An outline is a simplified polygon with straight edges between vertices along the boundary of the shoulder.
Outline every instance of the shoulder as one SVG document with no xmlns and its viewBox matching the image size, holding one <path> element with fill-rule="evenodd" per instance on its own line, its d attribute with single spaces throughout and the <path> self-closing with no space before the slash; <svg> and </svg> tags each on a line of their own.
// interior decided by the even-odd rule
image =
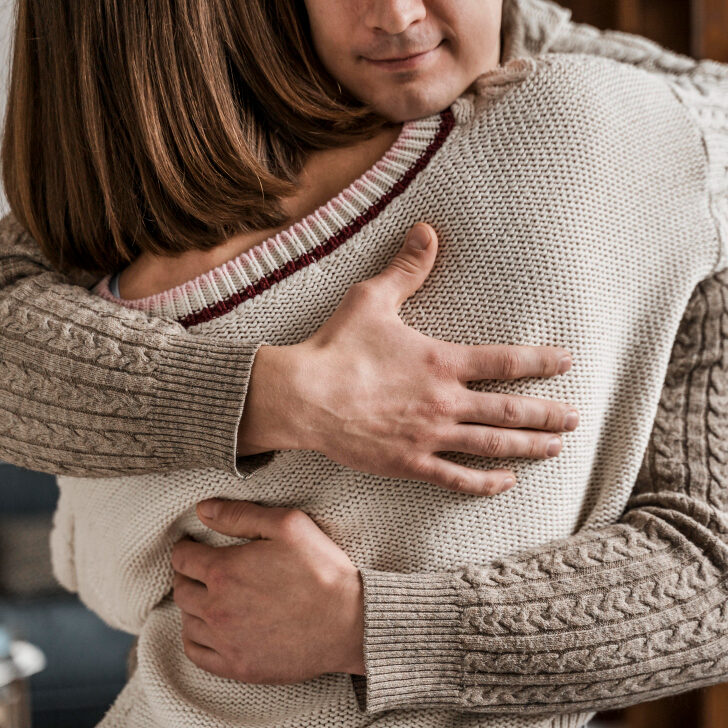
<svg viewBox="0 0 728 728">
<path fill-rule="evenodd" d="M 676 91 L 674 79 L 651 73 L 645 69 L 610 58 L 582 53 L 547 53 L 536 57 L 515 59 L 478 77 L 470 88 L 471 120 L 474 132 L 489 133 L 494 117 L 518 119 L 523 134 L 530 128 L 558 125 L 571 128 L 574 133 L 570 141 L 583 141 L 597 146 L 612 143 L 614 135 L 629 140 L 657 127 L 672 135 L 671 140 L 674 144 L 698 142 L 694 119 L 688 112 Z"/>
<path fill-rule="evenodd" d="M 453 165 L 473 176 L 478 173 L 520 199 L 527 191 L 543 209 L 569 209 L 581 226 L 607 222 L 609 230 L 644 236 L 639 239 L 669 238 L 678 250 L 688 246 L 700 263 L 700 270 L 708 272 L 717 255 L 715 224 L 706 201 L 706 189 L 728 184 L 725 160 L 728 145 L 714 141 L 717 170 L 723 159 L 723 172 L 715 171 L 706 158 L 706 123 L 701 128 L 676 91 L 676 81 L 612 59 L 580 54 L 549 53 L 535 58 L 514 60 L 480 77 L 471 91 L 470 117 L 452 154 Z M 711 199 L 710 206 L 728 205 L 728 195 Z M 459 116 L 468 105 L 460 98 Z"/>
<path fill-rule="evenodd" d="M 36 240 L 20 222 L 11 211 L 0 219 L 0 290 L 24 279 L 29 282 L 32 278 L 35 287 L 48 287 L 55 281 L 60 281 L 88 288 L 99 278 L 88 272 L 79 270 L 69 270 L 62 274 L 56 271 Z M 54 278 L 40 275 L 52 273 Z"/>
<path fill-rule="evenodd" d="M 682 113 L 690 122 L 702 148 L 705 167 L 705 183 L 710 211 L 716 226 L 720 249 L 715 270 L 728 269 L 728 65 L 706 59 L 700 60 L 674 52 L 646 38 L 637 35 L 611 30 L 600 30 L 589 25 L 566 22 L 560 26 L 559 31 L 551 40 L 550 50 L 566 54 L 590 55 L 609 59 L 625 68 L 633 68 L 649 75 L 657 84 L 662 83 L 674 97 Z"/>
</svg>

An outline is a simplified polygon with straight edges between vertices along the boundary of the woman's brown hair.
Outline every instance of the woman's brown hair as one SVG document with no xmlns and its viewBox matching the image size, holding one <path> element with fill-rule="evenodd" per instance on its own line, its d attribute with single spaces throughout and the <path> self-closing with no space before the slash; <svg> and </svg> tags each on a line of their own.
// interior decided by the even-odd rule
<svg viewBox="0 0 728 728">
<path fill-rule="evenodd" d="M 324 68 L 313 49 L 304 0 L 19 0 L 5 131 L 2 146 L 2 175 L 11 210 L 58 269 L 75 268 L 107 273 L 118 269 L 145 251 L 161 254 L 211 248 L 236 233 L 279 226 L 286 221 L 279 201 L 295 192 L 295 181 L 309 152 L 372 136 L 387 121 L 340 88 Z"/>
</svg>

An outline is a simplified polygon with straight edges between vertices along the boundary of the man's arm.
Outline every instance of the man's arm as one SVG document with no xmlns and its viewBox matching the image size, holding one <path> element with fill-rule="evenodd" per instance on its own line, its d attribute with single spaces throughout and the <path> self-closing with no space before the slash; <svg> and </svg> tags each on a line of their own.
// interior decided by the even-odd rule
<svg viewBox="0 0 728 728">
<path fill-rule="evenodd" d="M 456 710 L 500 714 L 555 714 L 616 708 L 728 680 L 728 289 L 727 269 L 703 281 L 694 291 L 676 337 L 653 430 L 632 497 L 618 523 L 577 534 L 486 565 L 472 564 L 456 572 L 400 574 L 360 568 L 364 587 L 366 676 L 351 675 L 361 710 L 371 713 L 400 708 L 448 707 Z"/>
<path fill-rule="evenodd" d="M 236 438 L 254 359 L 261 342 L 231 341 L 188 333 L 181 325 L 156 318 L 108 302 L 87 290 L 94 278 L 80 273 L 76 279 L 55 273 L 31 236 L 9 215 L 0 220 L 0 454 L 0 458 L 16 465 L 55 474 L 94 476 L 147 473 L 195 467 L 216 467 L 246 477 L 271 459 L 272 452 L 236 459 Z"/>
</svg>

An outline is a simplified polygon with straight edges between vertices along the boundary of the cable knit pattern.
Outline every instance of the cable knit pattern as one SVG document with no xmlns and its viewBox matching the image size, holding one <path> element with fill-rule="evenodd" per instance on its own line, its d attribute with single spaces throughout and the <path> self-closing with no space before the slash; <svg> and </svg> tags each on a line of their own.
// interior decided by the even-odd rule
<svg viewBox="0 0 728 728">
<path fill-rule="evenodd" d="M 506 0 L 504 67 L 480 80 L 452 105 L 453 136 L 399 198 L 333 252 L 255 292 L 255 297 L 188 329 L 90 294 L 90 277 L 65 278 L 50 271 L 31 240 L 10 217 L 0 223 L 0 345 L 4 390 L 0 395 L 0 455 L 16 463 L 76 475 L 128 475 L 98 480 L 64 477 L 53 542 L 55 575 L 111 623 L 140 634 L 139 667 L 103 723 L 104 728 L 170 726 L 383 727 L 581 728 L 598 708 L 616 707 L 725 680 L 726 388 L 723 336 L 727 306 L 719 165 L 725 128 L 721 119 L 723 66 L 677 56 L 634 36 L 604 33 L 568 22 L 568 11 L 544 0 Z M 379 271 L 399 246 L 408 224 L 421 217 L 434 223 L 446 244 L 424 288 L 402 307 L 402 318 L 425 333 L 467 343 L 560 343 L 576 353 L 575 369 L 557 381 L 498 382 L 493 389 L 573 402 L 583 415 L 579 430 L 566 436 L 562 455 L 548 462 L 505 462 L 519 474 L 518 488 L 493 499 L 477 499 L 409 482 L 387 482 L 340 468 L 314 453 L 275 452 L 243 483 L 233 467 L 234 436 L 256 343 L 269 333 L 280 343 L 298 340 L 327 318 L 350 283 Z M 265 504 L 301 507 L 360 565 L 365 588 L 367 677 L 329 674 L 294 686 L 251 686 L 218 679 L 194 668 L 181 653 L 179 614 L 169 599 L 171 544 L 185 533 L 217 546 L 222 544 L 194 518 L 194 503 L 211 495 L 251 498 Z M 626 137 L 647 157 L 634 177 L 628 159 L 612 159 Z M 119 441 L 94 438 L 101 417 L 125 434 Z M 605 203 L 626 205 L 627 215 L 593 212 L 595 189 Z M 79 389 L 75 398 L 52 400 L 53 382 Z M 500 461 L 457 455 L 458 461 L 478 467 L 503 467 Z M 656 149 L 647 129 L 670 128 Z M 587 160 L 588 174 L 573 182 L 579 159 Z M 579 136 L 591 121 L 602 124 L 592 136 Z M 604 286 L 608 294 L 595 309 L 590 308 Z M 332 216 L 332 232 L 347 223 Z M 657 159 L 673 170 L 661 176 Z M 197 469 L 170 475 L 186 463 Z"/>
<path fill-rule="evenodd" d="M 0 223 L 0 382 L 0 457 L 19 466 L 52 473 L 85 476 L 152 472 L 213 465 L 244 478 L 271 460 L 271 452 L 235 459 L 235 440 L 252 364 L 257 349 L 263 342 L 227 341 L 188 333 L 177 323 L 122 308 L 89 293 L 95 277 L 80 272 L 73 278 L 54 273 L 32 239 L 9 214 Z"/>
<path fill-rule="evenodd" d="M 591 530 L 493 562 L 486 567 L 471 564 L 459 571 L 437 576 L 401 575 L 362 570 L 367 594 L 367 658 L 381 686 L 370 690 L 368 698 L 378 709 L 421 705 L 422 698 L 407 691 L 424 675 L 430 661 L 428 642 L 437 641 L 439 622 L 418 607 L 431 606 L 433 594 L 440 594 L 437 607 L 458 615 L 459 625 L 450 656 L 453 705 L 486 713 L 546 713 L 556 705 L 562 710 L 614 708 L 728 680 L 728 516 L 725 511 L 728 478 L 726 393 L 728 389 L 728 357 L 724 348 L 728 327 L 728 270 L 702 281 L 695 289 L 676 336 L 657 413 L 635 488 L 618 523 L 599 530 Z M 397 679 L 405 663 L 413 672 L 406 680 Z M 367 685 L 359 681 L 358 690 L 363 701 Z"/>
</svg>

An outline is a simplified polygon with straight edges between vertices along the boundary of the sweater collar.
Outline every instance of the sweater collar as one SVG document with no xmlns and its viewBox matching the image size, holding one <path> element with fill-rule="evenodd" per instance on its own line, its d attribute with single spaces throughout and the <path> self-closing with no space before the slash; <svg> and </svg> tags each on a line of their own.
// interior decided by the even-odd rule
<svg viewBox="0 0 728 728">
<path fill-rule="evenodd" d="M 95 292 L 108 300 L 157 316 L 174 319 L 186 327 L 194 326 L 225 315 L 247 300 L 259 295 L 284 279 L 329 255 L 382 213 L 393 200 L 404 192 L 445 142 L 456 123 L 452 107 L 439 113 L 406 122 L 395 142 L 379 161 L 335 197 L 293 225 L 220 266 L 208 271 L 185 283 L 151 296 L 135 299 L 117 299 L 109 288 L 111 276 L 105 276 L 95 287 Z"/>
<path fill-rule="evenodd" d="M 457 120 L 460 105 L 456 103 L 439 114 L 405 123 L 400 136 L 380 161 L 338 195 L 313 213 L 284 231 L 241 254 L 219 267 L 202 274 L 193 280 L 153 296 L 133 300 L 116 298 L 109 288 L 110 276 L 104 277 L 94 288 L 99 295 L 131 308 L 142 310 L 154 315 L 173 319 L 188 327 L 220 317 L 285 278 L 330 254 L 380 214 L 394 198 L 401 194 L 424 168 L 449 135 Z M 501 66 L 514 58 L 532 57 L 545 52 L 570 18 L 571 12 L 548 0 L 504 0 L 503 14 Z"/>
</svg>

